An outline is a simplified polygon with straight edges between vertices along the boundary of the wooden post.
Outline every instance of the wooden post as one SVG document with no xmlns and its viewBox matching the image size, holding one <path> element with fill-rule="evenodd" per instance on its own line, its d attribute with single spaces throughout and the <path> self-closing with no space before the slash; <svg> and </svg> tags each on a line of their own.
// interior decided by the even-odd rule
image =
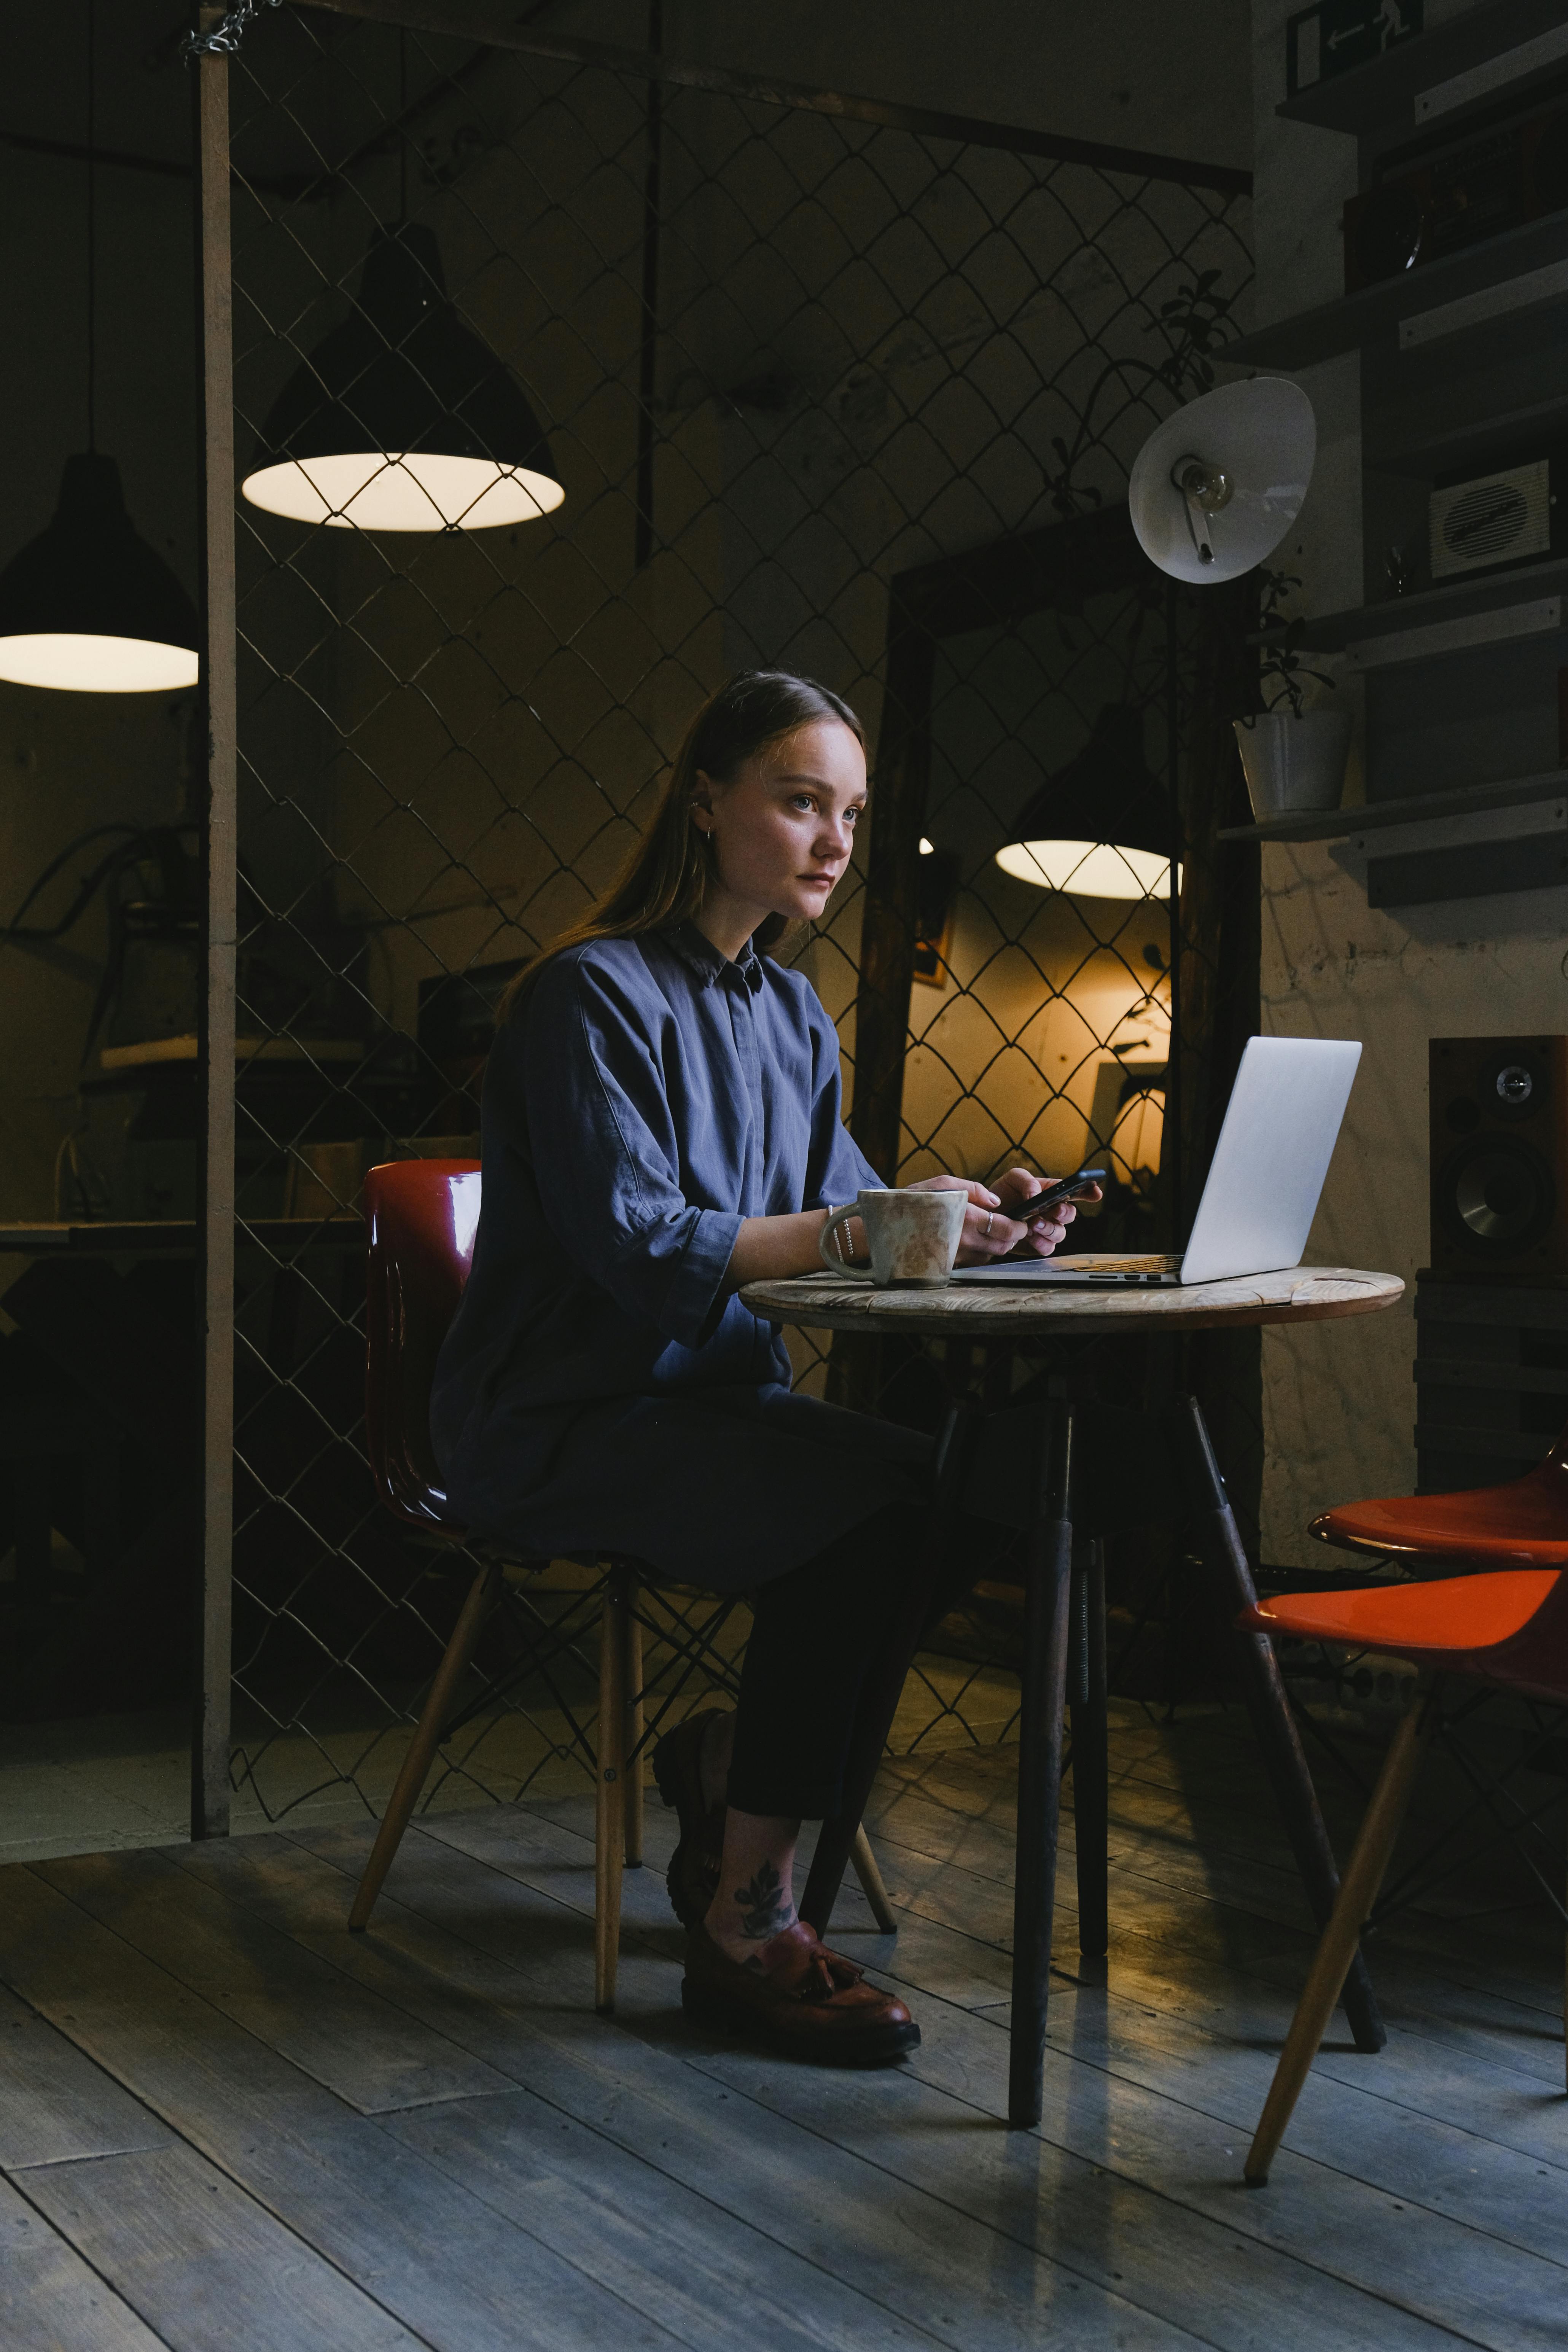
<svg viewBox="0 0 1568 2352">
<path fill-rule="evenodd" d="M 921 622 L 904 613 L 895 600 L 889 613 L 885 700 L 878 751 L 857 1002 L 853 1105 L 848 1124 L 856 1141 L 888 1183 L 896 1184 L 900 1156 L 901 1105 L 918 916 L 919 842 L 926 814 L 931 757 L 931 704 L 935 656 L 935 642 Z"/>
<path fill-rule="evenodd" d="M 234 1410 L 235 1162 L 237 719 L 228 63 L 223 55 L 201 54 L 195 63 L 198 207 L 198 297 L 201 331 L 203 430 L 201 568 L 202 683 L 207 751 L 207 790 L 204 835 L 205 965 L 200 1019 L 205 1164 L 198 1274 L 202 1360 L 203 1483 L 197 1693 L 192 1749 L 191 1833 L 194 1839 L 227 1835 L 230 1822 L 231 1664 Z M 221 20 L 221 7 L 203 5 L 199 27 L 208 32 Z"/>
</svg>

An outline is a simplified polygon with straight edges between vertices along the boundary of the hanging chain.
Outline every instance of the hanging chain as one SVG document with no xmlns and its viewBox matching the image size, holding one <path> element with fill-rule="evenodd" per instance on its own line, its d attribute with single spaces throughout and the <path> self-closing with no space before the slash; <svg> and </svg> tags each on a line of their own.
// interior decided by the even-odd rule
<svg viewBox="0 0 1568 2352">
<path fill-rule="evenodd" d="M 182 44 L 181 54 L 188 61 L 205 55 L 232 55 L 237 52 L 246 30 L 263 6 L 280 6 L 284 0 L 237 0 L 237 5 L 227 9 L 218 25 L 209 32 L 190 34 Z"/>
</svg>

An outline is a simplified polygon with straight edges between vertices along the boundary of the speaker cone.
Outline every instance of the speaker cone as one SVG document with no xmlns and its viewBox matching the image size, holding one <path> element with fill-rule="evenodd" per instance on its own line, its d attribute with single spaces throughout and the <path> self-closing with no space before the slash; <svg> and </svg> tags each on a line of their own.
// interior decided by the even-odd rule
<svg viewBox="0 0 1568 2352">
<path fill-rule="evenodd" d="M 1449 1219 L 1467 1245 L 1484 1252 L 1512 1255 L 1532 1247 L 1549 1230 L 1555 1209 L 1555 1192 L 1551 1172 L 1542 1156 L 1523 1143 L 1489 1138 L 1451 1159 L 1444 1173 L 1442 1196 Z"/>
</svg>

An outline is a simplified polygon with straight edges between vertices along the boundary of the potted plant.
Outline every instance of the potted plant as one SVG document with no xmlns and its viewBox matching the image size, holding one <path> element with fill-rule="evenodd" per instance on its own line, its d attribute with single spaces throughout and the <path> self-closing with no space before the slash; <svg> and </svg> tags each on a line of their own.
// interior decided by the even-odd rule
<svg viewBox="0 0 1568 2352">
<path fill-rule="evenodd" d="M 1351 731 L 1350 713 L 1337 707 L 1303 708 L 1305 687 L 1310 679 L 1334 692 L 1335 680 L 1305 664 L 1300 650 L 1306 624 L 1300 616 L 1288 617 L 1283 608 L 1289 593 L 1301 585 L 1300 578 L 1261 568 L 1262 596 L 1260 622 L 1264 635 L 1259 680 L 1265 707 L 1260 712 L 1236 720 L 1235 727 L 1254 815 L 1260 821 L 1271 816 L 1336 808 L 1341 800 Z"/>
</svg>

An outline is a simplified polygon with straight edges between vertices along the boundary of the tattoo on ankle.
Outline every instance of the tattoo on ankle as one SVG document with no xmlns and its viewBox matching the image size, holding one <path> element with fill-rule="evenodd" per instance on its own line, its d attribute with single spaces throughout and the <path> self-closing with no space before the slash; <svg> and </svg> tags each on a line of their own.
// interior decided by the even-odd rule
<svg viewBox="0 0 1568 2352">
<path fill-rule="evenodd" d="M 741 1908 L 741 1932 L 749 1940 L 764 1941 L 795 1922 L 795 1908 L 773 1864 L 763 1861 L 750 1882 L 736 1891 L 734 1900 Z"/>
</svg>

